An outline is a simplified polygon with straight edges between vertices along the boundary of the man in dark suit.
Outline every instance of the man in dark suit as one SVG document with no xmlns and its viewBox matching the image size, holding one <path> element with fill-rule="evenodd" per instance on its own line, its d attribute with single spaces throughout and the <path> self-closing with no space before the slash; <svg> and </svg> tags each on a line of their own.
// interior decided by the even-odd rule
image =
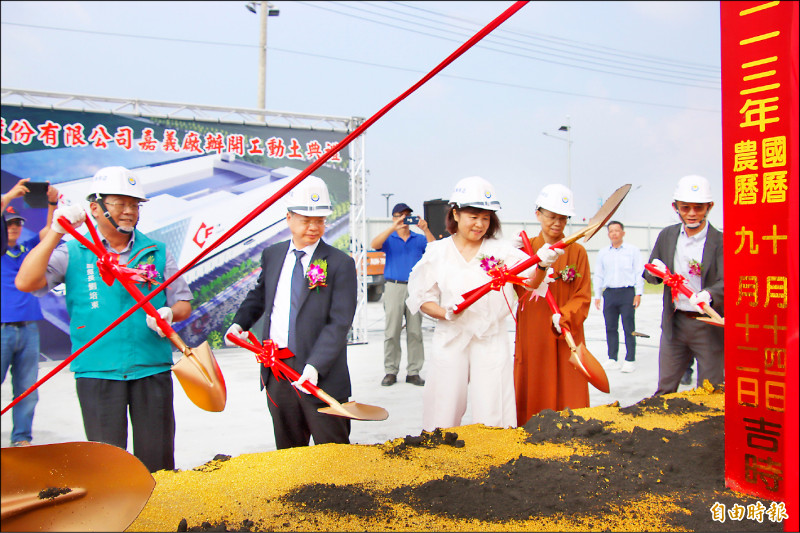
<svg viewBox="0 0 800 533">
<path fill-rule="evenodd" d="M 723 234 L 708 223 L 707 217 L 714 204 L 709 183 L 703 176 L 689 175 L 680 179 L 673 195 L 673 207 L 680 218 L 681 223 L 664 228 L 659 234 L 650 256 L 649 262 L 683 276 L 695 295 L 690 299 L 681 294 L 673 303 L 671 288 L 664 286 L 662 320 L 662 332 L 659 350 L 659 383 L 655 395 L 677 392 L 682 377 L 694 358 L 698 361 L 698 386 L 708 379 L 713 386 L 724 382 L 724 361 L 723 328 L 707 324 L 695 319 L 702 315 L 699 305 L 702 301 L 711 305 L 720 315 L 724 315 Z M 651 284 L 662 283 L 662 279 L 645 270 L 642 276 Z"/>
<path fill-rule="evenodd" d="M 282 351 L 277 356 L 291 355 L 283 361 L 302 375 L 296 382 L 276 378 L 270 368 L 261 367 L 262 391 L 265 386 L 269 397 L 268 407 L 272 417 L 277 449 L 308 446 L 312 436 L 315 444 L 332 443 L 349 443 L 350 419 L 319 413 L 316 409 L 328 406 L 306 391 L 302 384 L 307 382 L 317 385 L 341 403 L 346 402 L 351 394 L 351 385 L 346 352 L 347 338 L 355 313 L 357 301 L 357 279 L 354 261 L 351 257 L 321 240 L 325 229 L 325 217 L 331 213 L 331 204 L 326 184 L 320 179 L 310 175 L 287 194 L 287 220 L 292 239 L 268 247 L 262 254 L 262 270 L 255 286 L 248 294 L 234 317 L 233 323 L 227 332 L 246 339 L 246 332 L 264 314 L 263 339 L 272 339 Z"/>
</svg>

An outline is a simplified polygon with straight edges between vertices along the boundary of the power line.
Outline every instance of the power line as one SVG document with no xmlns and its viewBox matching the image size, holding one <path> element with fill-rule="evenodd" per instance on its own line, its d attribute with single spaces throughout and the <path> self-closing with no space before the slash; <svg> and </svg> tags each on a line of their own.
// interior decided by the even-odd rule
<svg viewBox="0 0 800 533">
<path fill-rule="evenodd" d="M 698 108 L 610 97 L 604 97 L 588 94 L 574 92 L 554 90 L 536 87 L 454 75 L 442 73 L 438 75 L 447 78 L 532 91 L 587 98 L 600 100 L 660 107 L 682 109 L 704 112 L 719 113 L 720 109 Z M 184 39 L 168 37 L 130 34 L 76 29 L 2 21 L 0 24 L 38 29 L 122 38 L 129 38 L 217 46 L 226 46 L 246 48 L 258 48 L 258 45 L 201 40 Z M 424 70 L 396 66 L 301 51 L 274 47 L 270 46 L 268 50 L 278 52 L 366 66 L 415 73 L 424 73 Z"/>
<path fill-rule="evenodd" d="M 709 80 L 705 81 L 676 74 L 662 73 L 661 71 L 647 72 L 637 69 L 611 65 L 601 65 L 602 66 L 637 72 L 652 75 L 669 77 L 669 79 L 656 79 L 649 77 L 610 71 L 586 66 L 566 64 L 561 61 L 546 58 L 551 56 L 560 57 L 568 61 L 577 61 L 571 56 L 548 53 L 546 57 L 535 57 L 517 52 L 498 49 L 479 43 L 476 47 L 505 54 L 567 67 L 653 82 L 715 90 L 719 90 L 718 77 L 705 75 Z M 375 20 L 355 14 L 346 13 L 325 7 L 327 3 L 322 5 L 299 1 L 298 3 L 318 9 L 335 13 L 344 16 L 358 19 L 377 24 L 450 42 L 458 43 L 462 41 L 438 35 L 385 22 Z M 677 81 L 670 81 L 675 78 L 680 78 L 706 84 L 689 83 Z M 364 11 L 363 9 L 347 4 L 337 4 L 358 11 Z M 450 30 L 434 28 L 438 31 L 445 31 L 449 33 L 457 33 Z M 600 65 L 595 62 L 583 60 L 584 63 Z M 365 11 L 371 15 L 387 16 Z M 494 42 L 490 36 L 483 40 Z M 533 51 L 541 54 L 546 52 Z M 337 2 L 328 2 L 333 5 Z M 714 85 L 706 85 L 711 82 Z"/>
</svg>

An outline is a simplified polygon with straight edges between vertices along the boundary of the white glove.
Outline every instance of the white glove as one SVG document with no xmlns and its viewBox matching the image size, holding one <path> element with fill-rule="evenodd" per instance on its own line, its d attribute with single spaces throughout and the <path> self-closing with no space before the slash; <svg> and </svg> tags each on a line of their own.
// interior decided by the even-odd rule
<svg viewBox="0 0 800 533">
<path fill-rule="evenodd" d="M 704 303 L 710 306 L 711 302 L 711 296 L 709 292 L 705 290 L 701 291 L 701 292 L 693 294 L 689 299 L 690 303 L 696 307 L 699 312 L 704 312 L 699 303 Z"/>
<path fill-rule="evenodd" d="M 171 325 L 173 320 L 173 310 L 169 307 L 162 307 L 157 311 L 161 318 Z M 165 333 L 158 326 L 155 318 L 154 318 L 147 314 L 146 323 L 149 328 L 158 333 L 160 337 L 165 337 Z"/>
<path fill-rule="evenodd" d="M 78 228 L 83 224 L 86 218 L 86 213 L 79 205 L 67 205 L 56 209 L 53 213 L 51 228 L 54 231 L 61 234 L 65 234 L 66 230 L 61 225 L 58 221 L 59 216 L 63 216 L 72 224 L 73 228 Z"/>
<path fill-rule="evenodd" d="M 511 246 L 517 249 L 522 249 L 523 247 L 523 240 L 520 234 L 517 234 L 510 239 L 510 242 Z"/>
<path fill-rule="evenodd" d="M 446 308 L 445 316 L 444 319 L 448 321 L 452 321 L 459 317 L 460 315 L 455 313 L 455 305 L 451 305 Z"/>
<path fill-rule="evenodd" d="M 549 245 L 544 245 L 535 253 L 540 259 L 539 265 L 544 268 L 548 268 L 557 260 L 559 256 L 564 254 L 564 249 L 558 248 L 551 249 Z"/>
<path fill-rule="evenodd" d="M 656 267 L 656 268 L 662 272 L 666 273 L 667 271 L 667 267 L 660 259 L 656 258 L 652 260 L 651 264 Z"/>
<path fill-rule="evenodd" d="M 552 276 L 554 271 L 552 267 L 547 269 L 544 280 L 542 281 L 536 289 L 532 290 L 533 293 L 539 297 L 546 298 L 546 294 L 548 290 L 548 285 L 556 280 Z"/>
<path fill-rule="evenodd" d="M 315 386 L 317 385 L 318 381 L 318 372 L 315 367 L 309 364 L 306 364 L 301 375 L 297 381 L 292 382 L 292 385 L 296 387 L 299 390 L 307 394 L 310 394 L 310 391 L 306 390 L 302 385 L 303 383 L 308 382 Z"/>
<path fill-rule="evenodd" d="M 552 315 L 552 320 L 554 327 L 560 336 L 561 332 L 562 334 L 562 329 L 559 323 L 560 319 L 562 315 L 558 313 Z"/>
<path fill-rule="evenodd" d="M 225 337 L 225 345 L 231 347 L 238 347 L 238 345 L 234 343 L 227 338 L 228 334 L 232 334 L 237 337 L 244 341 L 247 341 L 249 337 L 247 333 L 243 331 L 242 327 L 238 323 L 233 323 L 226 332 Z"/>
</svg>

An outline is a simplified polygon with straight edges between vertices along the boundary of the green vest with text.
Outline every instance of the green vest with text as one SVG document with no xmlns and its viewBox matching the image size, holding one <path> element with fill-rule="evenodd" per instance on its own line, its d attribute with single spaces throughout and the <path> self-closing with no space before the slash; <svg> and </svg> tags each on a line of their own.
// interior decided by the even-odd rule
<svg viewBox="0 0 800 533">
<path fill-rule="evenodd" d="M 132 314 L 75 358 L 70 367 L 76 378 L 83 377 L 119 380 L 138 379 L 169 370 L 173 363 L 171 342 L 161 337 L 146 325 L 146 314 L 142 308 Z M 70 331 L 73 353 L 82 347 L 110 324 L 135 305 L 136 301 L 117 280 L 110 287 L 101 279 L 97 265 L 97 255 L 76 240 L 68 241 L 69 261 L 65 278 L 67 307 L 70 317 Z M 127 266 L 132 268 L 145 263 L 155 264 L 159 279 L 163 282 L 166 263 L 166 248 L 164 243 L 152 240 L 136 229 L 134 236 L 134 243 L 129 256 L 134 259 Z M 166 305 L 166 296 L 163 290 L 150 301 L 157 309 Z M 146 283 L 136 283 L 143 295 L 150 292 Z"/>
</svg>

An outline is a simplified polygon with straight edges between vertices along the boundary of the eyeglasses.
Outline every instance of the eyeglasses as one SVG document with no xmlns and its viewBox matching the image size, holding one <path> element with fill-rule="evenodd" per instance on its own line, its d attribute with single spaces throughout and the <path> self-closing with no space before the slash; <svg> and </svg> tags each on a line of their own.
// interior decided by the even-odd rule
<svg viewBox="0 0 800 533">
<path fill-rule="evenodd" d="M 681 205 L 676 205 L 677 208 L 681 213 L 686 214 L 693 210 L 697 213 L 702 213 L 706 211 L 708 207 L 708 204 L 683 204 Z"/>
<path fill-rule="evenodd" d="M 570 217 L 559 215 L 551 215 L 541 210 L 539 212 L 547 221 L 555 223 L 556 222 L 560 222 L 566 224 L 569 218 Z"/>
<path fill-rule="evenodd" d="M 105 205 L 118 211 L 122 211 L 126 209 L 138 212 L 140 206 L 139 202 L 105 202 Z"/>
</svg>

